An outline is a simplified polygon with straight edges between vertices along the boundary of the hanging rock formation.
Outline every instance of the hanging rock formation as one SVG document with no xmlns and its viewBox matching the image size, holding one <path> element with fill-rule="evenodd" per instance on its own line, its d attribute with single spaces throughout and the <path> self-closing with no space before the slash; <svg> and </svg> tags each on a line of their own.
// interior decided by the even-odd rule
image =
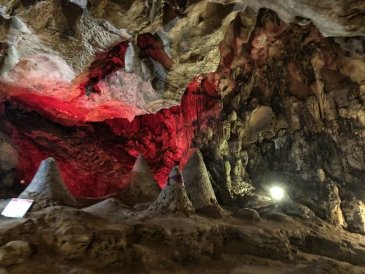
<svg viewBox="0 0 365 274">
<path fill-rule="evenodd" d="M 40 166 L 32 181 L 22 193 L 17 198 L 29 199 L 33 199 L 34 203 L 31 209 L 32 211 L 36 211 L 50 206 L 60 205 L 69 206 L 76 206 L 77 202 L 76 201 L 65 185 L 60 174 L 56 161 L 52 157 L 42 161 Z"/>
<path fill-rule="evenodd" d="M 209 175 L 204 162 L 203 157 L 200 151 L 197 150 L 192 153 L 183 171 L 183 178 L 188 196 L 194 207 L 196 211 L 208 215 L 212 217 L 220 217 L 225 215 L 224 211 L 219 205 L 217 200 L 212 186 L 210 180 Z"/>
<path fill-rule="evenodd" d="M 188 216 L 194 213 L 195 211 L 194 207 L 189 199 L 185 188 L 184 183 L 181 172 L 178 166 L 175 166 L 171 171 L 166 185 L 161 192 L 157 199 L 147 210 L 148 215 L 155 215 L 178 214 L 182 214 Z"/>
<path fill-rule="evenodd" d="M 161 190 L 154 177 L 145 159 L 140 153 L 127 180 L 128 189 L 123 193 L 121 198 L 126 204 L 133 205 L 137 203 L 141 203 L 154 201 L 158 196 Z"/>
</svg>

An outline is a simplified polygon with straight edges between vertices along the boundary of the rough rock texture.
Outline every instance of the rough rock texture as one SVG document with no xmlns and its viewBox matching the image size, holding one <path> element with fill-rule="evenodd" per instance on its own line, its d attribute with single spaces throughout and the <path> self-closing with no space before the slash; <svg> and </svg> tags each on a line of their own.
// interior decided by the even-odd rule
<svg viewBox="0 0 365 274">
<path fill-rule="evenodd" d="M 0 247 L 0 265 L 2 266 L 6 266 L 23 263 L 26 260 L 30 257 L 32 253 L 32 249 L 29 243 L 23 241 L 17 240 L 19 241 L 12 241 Z"/>
<path fill-rule="evenodd" d="M 171 178 L 156 201 L 146 210 L 143 204 L 131 209 L 124 208 L 117 200 L 106 200 L 92 209 L 104 219 L 96 221 L 84 212 L 60 209 L 48 209 L 36 217 L 38 233 L 48 235 L 52 240 L 35 239 L 35 243 L 50 243 L 66 258 L 81 259 L 87 253 L 93 258 L 110 251 L 110 264 L 121 262 L 127 265 L 137 257 L 141 265 L 162 261 L 152 255 L 156 249 L 148 244 L 166 240 L 162 259 L 166 259 L 166 250 L 171 250 L 174 263 L 208 259 L 226 252 L 251 254 L 272 258 L 289 259 L 296 250 L 330 258 L 305 263 L 298 273 L 321 271 L 331 273 L 337 269 L 345 273 L 357 272 L 357 267 L 345 267 L 339 260 L 358 265 L 364 265 L 364 246 L 362 236 L 349 234 L 342 229 L 364 234 L 365 124 L 365 82 L 364 1 L 311 1 L 307 0 L 271 1 L 172 1 L 152 0 L 123 1 L 105 0 L 73 1 L 69 0 L 33 1 L 0 1 L 0 129 L 9 139 L 0 143 L 11 144 L 18 156 L 5 168 L 14 174 L 6 179 L 1 173 L 1 185 L 30 181 L 41 160 L 51 156 L 56 159 L 68 187 L 74 195 L 99 197 L 120 192 L 128 185 L 128 175 L 138 155 L 142 153 L 161 187 L 165 185 L 170 169 L 178 164 L 182 169 L 187 162 L 189 149 L 200 149 L 207 171 L 214 193 L 220 204 L 234 208 L 243 214 L 257 209 L 262 218 L 247 230 L 244 226 L 232 227 L 234 221 L 252 223 L 247 220 L 215 220 L 224 224 L 218 228 L 209 221 L 209 229 L 199 229 L 196 223 L 207 222 L 196 215 L 181 219 L 190 232 L 179 234 L 171 224 L 170 214 L 191 215 L 194 211 L 180 178 Z M 115 237 L 115 224 L 103 231 L 105 218 L 98 210 L 104 208 L 123 208 L 111 217 L 131 224 L 127 231 L 116 229 L 122 238 Z M 276 207 L 266 196 L 272 184 L 284 185 L 289 198 Z M 271 220 L 291 226 L 300 223 L 294 230 L 271 228 Z M 66 225 L 44 229 L 56 218 L 58 212 Z M 74 218 L 80 223 L 86 220 L 100 223 L 84 228 L 74 222 Z M 170 225 L 163 227 L 154 215 L 158 215 Z M 287 273 L 288 267 L 278 267 L 277 273 Z M 250 206 L 259 201 L 266 201 L 268 205 Z M 150 222 L 147 226 L 139 219 L 142 215 Z M 7 146 L 5 155 L 15 155 Z M 1 166 L 5 162 L 0 154 Z"/>
<path fill-rule="evenodd" d="M 176 214 L 182 214 L 188 216 L 194 213 L 195 210 L 192 204 L 187 195 L 182 175 L 179 167 L 175 167 L 171 170 L 166 186 L 162 190 L 156 200 L 150 205 L 146 211 L 146 213 L 149 216 L 157 215 Z"/>
<path fill-rule="evenodd" d="M 137 159 L 130 174 L 129 174 L 126 182 L 127 186 L 127 190 L 121 195 L 121 199 L 126 203 L 132 205 L 139 203 L 151 202 L 155 200 L 159 195 L 161 190 L 159 186 L 155 180 L 151 171 L 142 154 L 140 154 Z"/>
<path fill-rule="evenodd" d="M 32 245 L 34 252 L 31 259 L 19 264 L 5 267 L 11 273 L 106 273 L 207 273 L 263 273 L 267 274 L 280 273 L 290 274 L 303 273 L 349 273 L 360 274 L 364 272 L 364 240 L 362 236 L 352 234 L 320 221 L 311 224 L 295 217 L 290 222 L 261 220 L 255 223 L 244 221 L 240 217 L 221 220 L 205 218 L 193 215 L 188 218 L 175 216 L 162 216 L 140 220 L 123 216 L 116 217 L 112 220 L 98 217 L 80 210 L 67 207 L 51 207 L 35 212 L 24 219 L 4 220 L 0 223 L 0 246 L 16 239 L 25 241 Z M 119 210 L 124 210 L 122 204 Z"/>
<path fill-rule="evenodd" d="M 224 215 L 224 211 L 219 205 L 217 200 L 212 186 L 210 180 L 209 175 L 204 162 L 201 152 L 198 150 L 193 152 L 192 153 L 184 169 L 182 174 L 187 194 L 195 210 L 204 214 L 208 214 L 210 216 L 219 217 Z"/>
<path fill-rule="evenodd" d="M 117 199 L 113 198 L 109 198 L 102 201 L 100 202 L 88 207 L 81 209 L 84 211 L 97 216 L 102 217 L 109 220 L 110 221 L 116 219 L 121 218 L 126 215 L 130 212 L 130 208 Z"/>
<path fill-rule="evenodd" d="M 363 18 L 364 2 L 355 0 L 351 1 L 337 1 L 325 0 L 320 2 L 307 0 L 271 1 L 267 0 L 261 0 L 257 1 L 253 0 L 243 0 L 239 1 L 233 0 L 213 0 L 213 2 L 222 3 L 237 3 L 237 7 L 241 3 L 257 10 L 264 7 L 274 10 L 284 22 L 288 23 L 292 22 L 296 22 L 301 25 L 306 25 L 312 22 L 321 32 L 325 36 L 348 36 L 365 35 L 365 27 L 363 23 Z"/>
<path fill-rule="evenodd" d="M 157 1 L 150 2 L 136 1 L 117 4 L 111 1 L 89 1 L 85 6 L 65 1 L 7 2 L 2 9 L 3 52 L 2 79 L 2 101 L 0 127 L 9 137 L 18 153 L 17 178 L 29 181 L 41 159 L 51 155 L 56 158 L 66 182 L 72 192 L 79 196 L 103 196 L 120 190 L 138 154 L 143 153 L 159 184 L 163 186 L 172 167 L 186 160 L 186 152 L 193 146 L 201 149 L 219 203 L 245 206 L 255 192 L 264 192 L 272 182 L 278 181 L 284 184 L 292 200 L 309 208 L 319 217 L 338 226 L 345 226 L 352 214 L 343 214 L 342 210 L 353 198 L 361 204 L 364 200 L 363 178 L 365 169 L 363 144 L 364 108 L 364 46 L 362 37 L 324 37 L 336 35 L 348 36 L 362 34 L 363 27 L 358 19 L 364 9 L 359 1 L 337 2 L 334 9 L 327 9 L 331 4 L 297 0 L 285 5 L 263 1 L 242 3 L 238 1 L 192 1 L 187 4 Z M 161 110 L 154 114 L 136 115 L 152 111 L 148 102 L 153 104 L 154 111 L 160 109 L 159 98 L 178 101 L 185 88 L 180 105 Z M 39 49 L 51 56 L 39 56 Z M 256 9 L 263 5 L 273 9 Z M 56 16 L 50 20 L 50 9 Z M 96 48 L 104 48 L 97 55 Z M 181 77 L 180 70 L 188 71 Z M 142 90 L 148 92 L 138 97 Z M 45 77 L 45 71 L 53 71 Z"/>
<path fill-rule="evenodd" d="M 30 199 L 34 200 L 31 210 L 35 211 L 51 206 L 59 205 L 72 206 L 76 206 L 77 202 L 76 201 L 65 185 L 60 174 L 56 161 L 52 158 L 47 158 L 49 159 L 43 160 L 38 170 L 33 179 L 23 192 L 17 198 Z"/>
<path fill-rule="evenodd" d="M 248 208 L 240 208 L 236 213 L 236 215 L 243 218 L 244 219 L 254 221 L 258 221 L 260 220 L 260 216 L 258 212 L 256 210 Z"/>
<path fill-rule="evenodd" d="M 14 183 L 15 177 L 15 171 L 18 161 L 18 153 L 8 136 L 1 132 L 0 133 L 0 195 L 2 196 L 3 191 L 12 187 Z"/>
<path fill-rule="evenodd" d="M 343 213 L 347 222 L 348 228 L 351 231 L 363 234 L 365 234 L 365 206 L 363 202 L 358 200 L 353 196 L 352 197 L 352 198 L 347 199 L 342 207 L 343 209 Z"/>
</svg>

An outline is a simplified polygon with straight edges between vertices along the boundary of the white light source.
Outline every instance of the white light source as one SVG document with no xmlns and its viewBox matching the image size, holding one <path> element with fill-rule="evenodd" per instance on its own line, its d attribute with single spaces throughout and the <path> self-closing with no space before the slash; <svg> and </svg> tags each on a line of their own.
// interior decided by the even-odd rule
<svg viewBox="0 0 365 274">
<path fill-rule="evenodd" d="M 270 194 L 272 198 L 273 199 L 277 201 L 279 201 L 283 199 L 285 193 L 283 188 L 278 186 L 274 186 L 270 188 Z"/>
</svg>

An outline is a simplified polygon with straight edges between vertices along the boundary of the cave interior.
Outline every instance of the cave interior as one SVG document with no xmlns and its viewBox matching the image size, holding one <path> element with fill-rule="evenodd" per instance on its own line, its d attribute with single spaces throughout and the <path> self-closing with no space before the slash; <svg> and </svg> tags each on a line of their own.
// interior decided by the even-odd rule
<svg viewBox="0 0 365 274">
<path fill-rule="evenodd" d="M 310 273 L 365 273 L 365 6 L 362 0 L 314 1 L 304 0 L 272 1 L 232 0 L 0 0 L 0 212 L 14 201 L 32 200 L 32 206 L 23 218 L 0 217 L 0 273 L 207 273 Z"/>
</svg>

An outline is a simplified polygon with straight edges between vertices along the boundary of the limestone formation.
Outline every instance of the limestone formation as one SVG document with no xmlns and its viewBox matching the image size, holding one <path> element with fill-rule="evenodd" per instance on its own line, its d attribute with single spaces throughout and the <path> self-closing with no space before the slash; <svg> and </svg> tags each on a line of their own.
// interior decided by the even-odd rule
<svg viewBox="0 0 365 274">
<path fill-rule="evenodd" d="M 121 199 L 127 204 L 132 205 L 139 203 L 151 202 L 156 199 L 160 192 L 160 188 L 155 180 L 153 175 L 142 154 L 140 154 L 137 159 L 130 174 L 128 176 L 127 183 L 128 187 L 126 191 L 121 195 Z"/>
<path fill-rule="evenodd" d="M 352 195 L 344 201 L 342 207 L 344 215 L 346 221 L 348 226 L 348 230 L 358 233 L 365 234 L 365 206 L 364 202 L 360 201 L 361 200 L 356 199 L 354 195 Z"/>
<path fill-rule="evenodd" d="M 147 210 L 148 215 L 152 215 L 181 214 L 188 216 L 194 213 L 195 210 L 192 204 L 187 195 L 182 175 L 178 165 L 171 170 L 166 186 L 162 190 L 157 199 Z"/>
<path fill-rule="evenodd" d="M 203 157 L 200 151 L 196 149 L 189 158 L 189 159 L 182 173 L 185 186 L 187 194 L 195 209 L 197 211 L 212 217 L 220 217 L 225 214 L 223 209 L 219 205 L 217 200 L 212 186 L 210 180 L 209 175 L 204 162 Z"/>
<path fill-rule="evenodd" d="M 43 155 L 54 155 L 62 169 L 65 182 L 80 203 L 91 206 L 81 209 L 70 208 L 77 203 L 65 186 L 53 159 L 44 160 L 30 185 L 19 197 L 34 199 L 33 212 L 20 220 L 0 216 L 0 246 L 20 240 L 28 242 L 34 252 L 32 259 L 9 265 L 7 271 L 13 273 L 183 273 L 187 269 L 193 273 L 365 273 L 365 238 L 365 216 L 365 5 L 363 0 L 192 0 L 0 0 L 0 209 L 21 191 L 23 181 L 30 182 Z M 285 185 L 285 199 L 278 203 L 268 197 L 267 189 L 275 185 Z M 182 175 L 176 165 L 183 165 L 189 160 Z M 195 151 L 194 155 L 187 159 L 188 151 Z M 152 174 L 142 155 L 148 159 Z M 169 179 L 161 192 L 158 185 L 162 186 Z"/>
<path fill-rule="evenodd" d="M 83 208 L 82 210 L 89 213 L 106 219 L 110 221 L 116 220 L 120 220 L 122 219 L 130 213 L 131 209 L 120 201 L 114 198 L 109 198 L 105 200 L 90 206 L 86 208 Z"/>
<path fill-rule="evenodd" d="M 55 159 L 51 158 L 46 158 L 48 159 L 42 161 L 33 179 L 27 187 L 18 197 L 24 199 L 33 199 L 34 203 L 31 208 L 32 211 L 36 211 L 50 206 L 60 205 L 71 206 L 76 206 L 77 204 L 76 200 L 68 190 L 62 179 L 60 172 Z"/>
</svg>

